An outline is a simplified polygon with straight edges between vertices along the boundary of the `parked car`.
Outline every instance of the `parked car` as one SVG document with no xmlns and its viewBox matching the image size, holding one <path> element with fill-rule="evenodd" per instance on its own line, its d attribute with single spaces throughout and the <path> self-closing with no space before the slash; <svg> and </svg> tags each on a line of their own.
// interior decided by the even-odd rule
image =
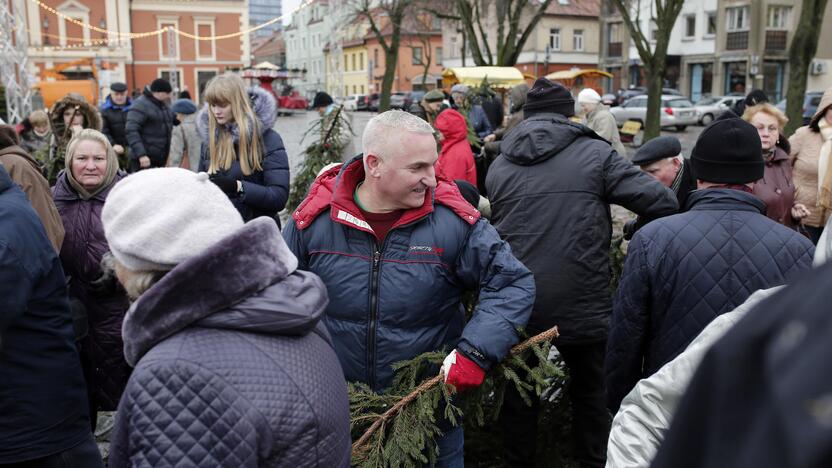
<svg viewBox="0 0 832 468">
<path fill-rule="evenodd" d="M 614 94 L 608 94 L 610 93 L 602 95 L 601 98 L 601 102 L 605 105 L 609 106 L 610 107 L 617 106 L 618 104 L 618 99 L 616 95 Z"/>
<path fill-rule="evenodd" d="M 626 90 L 619 90 L 618 95 L 618 105 L 621 105 L 633 97 L 647 94 L 647 88 L 642 86 L 632 87 Z M 682 96 L 682 93 L 678 90 L 674 88 L 662 88 L 662 95 L 669 95 Z"/>
<path fill-rule="evenodd" d="M 366 96 L 357 94 L 353 94 L 346 97 L 343 103 L 345 110 L 350 111 L 355 111 L 360 110 L 360 106 L 362 102 L 364 107 L 366 108 Z"/>
<path fill-rule="evenodd" d="M 377 112 L 379 107 L 380 95 L 379 93 L 373 93 L 368 96 L 368 111 Z"/>
<path fill-rule="evenodd" d="M 804 97 L 802 112 L 803 125 L 808 125 L 812 117 L 817 111 L 817 107 L 819 106 L 823 93 L 822 91 L 808 91 Z M 776 107 L 784 113 L 786 112 L 787 101 L 785 98 L 775 105 Z"/>
<path fill-rule="evenodd" d="M 403 109 L 405 106 L 406 93 L 402 92 L 392 92 L 390 98 L 390 109 Z"/>
<path fill-rule="evenodd" d="M 683 131 L 689 125 L 693 125 L 698 123 L 698 116 L 696 110 L 691 102 L 685 97 L 674 95 L 661 95 L 661 104 L 660 121 L 662 127 L 669 127 L 674 126 L 679 131 Z M 646 120 L 647 104 L 648 97 L 645 95 L 633 97 L 622 105 L 611 109 L 611 112 L 615 118 L 616 122 L 619 127 L 629 120 L 637 121 L 643 124 Z"/>
<path fill-rule="evenodd" d="M 704 98 L 698 101 L 695 105 L 699 119 L 699 124 L 703 125 L 707 125 L 731 108 L 739 101 L 743 100 L 744 96 L 723 96 L 721 97 L 716 97 Z"/>
<path fill-rule="evenodd" d="M 413 103 L 419 103 L 426 93 L 426 91 L 413 91 L 406 93 L 404 105 L 404 110 L 409 110 Z"/>
</svg>

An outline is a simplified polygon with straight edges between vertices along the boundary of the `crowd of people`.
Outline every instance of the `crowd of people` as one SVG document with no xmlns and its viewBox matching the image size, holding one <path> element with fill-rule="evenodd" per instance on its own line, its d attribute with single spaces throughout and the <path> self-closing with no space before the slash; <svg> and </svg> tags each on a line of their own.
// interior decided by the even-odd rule
<svg viewBox="0 0 832 468">
<path fill-rule="evenodd" d="M 361 136 L 363 154 L 345 151 L 344 162 L 325 167 L 283 226 L 279 214 L 289 197 L 289 159 L 275 124 L 278 109 L 273 95 L 229 72 L 207 83 L 201 109 L 186 96 L 172 102 L 172 85 L 157 78 L 134 100 L 118 82 L 99 110 L 73 94 L 30 116 L 20 128 L 0 127 L 0 467 L 105 466 L 93 436 L 101 412 L 115 412 L 108 466 L 350 466 L 349 381 L 383 392 L 392 384 L 395 363 L 437 350 L 447 356 L 436 370 L 457 393 L 479 386 L 522 336 L 560 327 L 554 346 L 568 371 L 574 458 L 584 467 L 825 466 L 828 462 L 830 381 L 822 371 L 829 348 L 823 303 L 830 300 L 825 262 L 832 250 L 826 227 L 832 200 L 832 89 L 826 91 L 813 119 L 788 139 L 782 133 L 787 120 L 759 91 L 703 130 L 689 156 L 673 136 L 654 138 L 629 156 L 620 141 L 614 121 L 595 90 L 572 91 L 545 78 L 511 89 L 507 109 L 487 88 L 431 90 L 408 111 L 388 111 L 371 118 Z M 535 466 L 541 401 L 529 403 L 509 384 L 498 418 L 506 467 Z M 464 467 L 463 427 L 438 414 L 436 467 Z M 630 240 L 618 288 L 611 292 L 612 204 L 636 213 L 623 234 Z M 312 103 L 324 120 L 344 112 L 330 96 L 319 92 Z M 473 312 L 466 316 L 466 296 L 478 293 Z"/>
</svg>

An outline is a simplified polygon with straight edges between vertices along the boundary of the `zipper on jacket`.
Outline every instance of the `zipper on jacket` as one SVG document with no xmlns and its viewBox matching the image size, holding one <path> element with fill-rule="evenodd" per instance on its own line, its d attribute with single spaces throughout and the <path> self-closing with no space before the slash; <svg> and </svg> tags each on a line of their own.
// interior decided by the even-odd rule
<svg viewBox="0 0 832 468">
<path fill-rule="evenodd" d="M 370 315 L 367 345 L 368 354 L 367 359 L 369 382 L 371 389 L 376 390 L 376 377 L 375 368 L 376 364 L 375 347 L 376 322 L 378 314 L 379 279 L 380 275 L 381 252 L 376 242 L 373 242 L 375 249 L 373 256 L 370 289 Z"/>
</svg>

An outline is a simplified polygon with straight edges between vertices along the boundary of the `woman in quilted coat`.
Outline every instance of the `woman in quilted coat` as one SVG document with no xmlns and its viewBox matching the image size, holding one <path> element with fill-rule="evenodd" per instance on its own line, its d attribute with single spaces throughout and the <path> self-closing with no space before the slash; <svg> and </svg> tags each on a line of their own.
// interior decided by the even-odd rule
<svg viewBox="0 0 832 468">
<path fill-rule="evenodd" d="M 95 425 L 97 411 L 114 411 L 129 377 L 130 368 L 124 360 L 121 328 L 124 316 L 129 304 L 126 294 L 113 277 L 102 272 L 101 261 L 108 248 L 101 221 L 101 212 L 110 190 L 127 174 L 119 170 L 117 157 L 105 135 L 97 130 L 84 129 L 68 145 L 66 153 L 66 170 L 61 172 L 53 190 L 54 200 L 66 232 L 60 255 L 63 268 L 69 280 L 69 292 L 74 311 L 86 311 L 86 335 L 80 341 L 82 362 L 90 405 L 91 419 Z"/>
<path fill-rule="evenodd" d="M 101 216 L 118 278 L 134 301 L 124 321 L 125 358 L 135 367 L 118 408 L 109 461 L 110 468 L 130 466 L 167 467 L 305 467 L 338 468 L 350 465 L 349 407 L 345 378 L 321 318 L 328 303 L 326 287 L 315 274 L 297 270 L 298 262 L 285 243 L 272 218 L 260 217 L 246 224 L 226 195 L 203 174 L 179 168 L 159 168 L 142 171 L 123 180 L 110 194 Z"/>
</svg>

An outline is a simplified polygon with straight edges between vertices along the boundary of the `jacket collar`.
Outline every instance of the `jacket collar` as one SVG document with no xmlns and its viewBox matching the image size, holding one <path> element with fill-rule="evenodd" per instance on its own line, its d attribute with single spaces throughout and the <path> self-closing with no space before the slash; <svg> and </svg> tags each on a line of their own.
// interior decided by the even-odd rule
<svg viewBox="0 0 832 468">
<path fill-rule="evenodd" d="M 783 149 L 776 145 L 772 159 L 769 161 L 766 157 L 766 163 L 772 162 L 777 162 L 784 161 L 789 159 L 789 155 Z"/>
<path fill-rule="evenodd" d="M 158 343 L 214 314 L 223 312 L 268 287 L 289 277 L 297 269 L 297 260 L 283 240 L 273 219 L 263 217 L 256 219 L 245 225 L 231 236 L 210 247 L 202 253 L 179 264 L 136 300 L 128 311 L 123 324 L 124 348 L 126 361 L 134 366 L 143 355 Z"/>
<path fill-rule="evenodd" d="M 40 173 L 40 168 L 36 160 L 30 155 L 24 149 L 17 145 L 13 145 L 0 150 L 0 156 L 11 154 L 16 155 L 24 159 L 31 165 Z"/>
<path fill-rule="evenodd" d="M 316 179 L 307 197 L 293 214 L 298 229 L 303 230 L 322 212 L 329 208 L 331 221 L 373 234 L 370 226 L 363 217 L 353 198 L 354 192 L 359 182 L 364 181 L 363 155 L 357 155 L 345 164 L 331 168 Z M 457 186 L 452 182 L 439 178 L 437 187 L 427 193 L 422 207 L 407 210 L 395 224 L 393 228 L 413 223 L 426 217 L 434 211 L 434 203 L 443 204 L 472 226 L 480 217 L 480 213 L 463 198 Z"/>
<path fill-rule="evenodd" d="M 687 198 L 686 205 L 687 210 L 709 210 L 742 211 L 756 212 L 765 215 L 766 211 L 766 207 L 765 203 L 754 195 L 737 190 L 725 188 L 711 188 L 692 191 Z"/>
<path fill-rule="evenodd" d="M 59 173 L 55 186 L 53 188 L 53 196 L 55 201 L 73 202 L 81 199 L 80 195 L 72 188 L 66 175 L 66 168 Z M 108 187 L 91 197 L 90 200 L 96 200 L 101 202 L 105 202 L 108 195 L 117 182 L 127 176 L 126 172 L 122 170 L 118 170 L 113 181 Z"/>
<path fill-rule="evenodd" d="M 120 110 L 125 112 L 129 110 L 132 105 L 132 101 L 130 97 L 127 97 L 127 102 L 123 105 L 118 105 L 113 102 L 111 96 L 108 95 L 105 100 L 104 104 L 101 107 L 102 110 L 106 110 L 111 109 Z"/>
</svg>

